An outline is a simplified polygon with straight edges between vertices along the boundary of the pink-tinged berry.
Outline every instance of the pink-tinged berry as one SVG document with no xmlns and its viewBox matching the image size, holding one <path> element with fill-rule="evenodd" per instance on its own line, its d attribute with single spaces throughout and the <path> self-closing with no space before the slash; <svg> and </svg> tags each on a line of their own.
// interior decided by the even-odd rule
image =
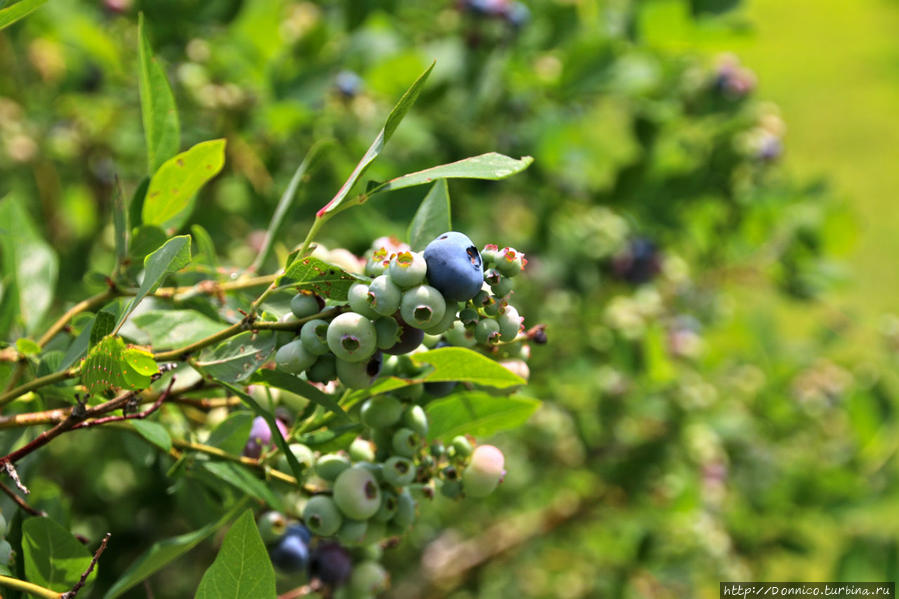
<svg viewBox="0 0 899 599">
<path fill-rule="evenodd" d="M 469 464 L 463 472 L 462 477 L 464 491 L 468 497 L 479 498 L 487 496 L 494 491 L 505 475 L 504 464 L 504 455 L 499 449 L 491 445 L 480 445 L 474 450 Z"/>
</svg>

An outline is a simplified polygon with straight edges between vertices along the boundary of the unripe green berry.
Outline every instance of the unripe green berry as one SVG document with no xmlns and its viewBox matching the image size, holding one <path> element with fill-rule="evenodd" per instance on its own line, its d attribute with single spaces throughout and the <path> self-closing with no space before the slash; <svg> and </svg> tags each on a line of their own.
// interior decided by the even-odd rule
<svg viewBox="0 0 899 599">
<path fill-rule="evenodd" d="M 304 323 L 299 334 L 305 348 L 311 353 L 318 355 L 324 355 L 330 353 L 327 343 L 327 338 L 328 322 L 322 319 L 315 319 Z"/>
<path fill-rule="evenodd" d="M 500 341 L 500 328 L 498 323 L 496 320 L 489 318 L 481 319 L 475 328 L 475 338 L 480 344 L 493 345 Z"/>
<path fill-rule="evenodd" d="M 374 320 L 379 318 L 379 314 L 373 310 L 368 301 L 368 286 L 366 283 L 358 282 L 350 286 L 347 295 L 347 301 L 352 311 L 363 316 L 368 319 Z"/>
<path fill-rule="evenodd" d="M 392 446 L 395 453 L 401 456 L 409 458 L 414 456 L 420 444 L 420 437 L 412 430 L 408 428 L 400 428 L 394 434 L 392 438 Z"/>
<path fill-rule="evenodd" d="M 365 469 L 375 478 L 376 482 L 380 484 L 383 480 L 382 464 L 369 461 L 361 461 L 353 466 Z"/>
<path fill-rule="evenodd" d="M 458 435 L 451 440 L 451 446 L 455 457 L 460 457 L 465 458 L 471 455 L 473 451 L 472 443 L 464 436 Z"/>
<path fill-rule="evenodd" d="M 497 323 L 499 324 L 500 340 L 506 342 L 514 340 L 520 331 L 522 320 L 516 308 L 508 304 L 504 310 L 497 318 Z"/>
<path fill-rule="evenodd" d="M 333 481 L 344 471 L 351 467 L 351 461 L 345 456 L 338 454 L 326 454 L 319 457 L 315 463 L 315 473 L 320 477 L 328 481 Z"/>
<path fill-rule="evenodd" d="M 450 499 L 457 499 L 462 493 L 462 486 L 459 480 L 446 480 L 441 483 L 440 490 L 441 494 Z"/>
<path fill-rule="evenodd" d="M 279 348 L 275 355 L 275 361 L 279 369 L 289 373 L 297 375 L 304 371 L 316 361 L 317 356 L 307 350 L 301 340 L 297 338 Z"/>
<path fill-rule="evenodd" d="M 367 276 L 372 277 L 376 277 L 381 275 L 386 272 L 389 258 L 388 251 L 384 248 L 377 248 L 367 260 L 364 271 Z"/>
<path fill-rule="evenodd" d="M 502 297 L 506 296 L 513 291 L 514 287 L 514 283 L 512 279 L 508 277 L 504 277 L 499 280 L 499 282 L 492 286 L 493 293 L 498 297 Z"/>
<path fill-rule="evenodd" d="M 494 491 L 504 475 L 504 456 L 498 448 L 490 445 L 480 445 L 473 452 L 470 463 L 462 473 L 463 488 L 467 496 L 477 498 L 485 497 Z"/>
<path fill-rule="evenodd" d="M 427 265 L 421 253 L 415 252 L 405 251 L 398 253 L 391 258 L 387 271 L 393 283 L 404 289 L 418 285 L 424 281 L 427 270 Z"/>
<path fill-rule="evenodd" d="M 421 398 L 424 392 L 424 383 L 414 383 L 412 384 L 401 387 L 393 391 L 397 397 L 407 401 L 416 401 Z"/>
<path fill-rule="evenodd" d="M 344 518 L 341 526 L 336 535 L 337 539 L 344 545 L 357 545 L 366 540 L 366 534 L 368 530 L 368 522 L 364 520 L 353 520 L 348 518 Z"/>
<path fill-rule="evenodd" d="M 454 302 L 446 303 L 446 306 L 443 318 L 436 324 L 425 329 L 425 333 L 428 335 L 437 336 L 441 335 L 451 327 L 457 318 L 459 304 Z M 434 344 L 436 345 L 436 340 Z"/>
<path fill-rule="evenodd" d="M 480 317 L 475 309 L 468 307 L 470 308 L 465 308 L 460 311 L 458 317 L 461 322 L 464 326 L 472 325 L 476 325 Z"/>
<path fill-rule="evenodd" d="M 501 307 L 501 301 L 496 298 L 491 296 L 487 302 L 483 306 L 484 313 L 488 316 L 494 317 L 499 314 Z"/>
<path fill-rule="evenodd" d="M 397 423 L 402 416 L 403 409 L 403 405 L 396 397 L 389 395 L 380 395 L 367 400 L 363 405 L 360 412 L 360 417 L 363 424 L 368 427 L 376 429 L 389 427 Z"/>
<path fill-rule="evenodd" d="M 515 277 L 524 269 L 524 265 L 527 263 L 524 254 L 512 248 L 506 247 L 499 251 L 498 255 L 495 261 L 495 267 L 499 272 L 508 277 Z"/>
<path fill-rule="evenodd" d="M 355 389 L 364 389 L 370 387 L 380 375 L 381 369 L 382 354 L 379 350 L 367 360 L 358 362 L 350 362 L 340 359 L 337 360 L 337 375 L 340 381 L 347 387 Z"/>
<path fill-rule="evenodd" d="M 370 462 L 374 462 L 374 449 L 371 442 L 361 438 L 356 438 L 350 445 L 348 449 L 349 456 L 351 460 L 359 462 L 363 461 Z"/>
<path fill-rule="evenodd" d="M 386 460 L 383 467 L 383 474 L 385 482 L 396 487 L 402 487 L 412 483 L 417 475 L 417 470 L 413 462 L 406 457 L 393 456 Z"/>
<path fill-rule="evenodd" d="M 275 511 L 264 512 L 260 517 L 257 524 L 260 536 L 265 544 L 270 544 L 281 538 L 285 533 L 288 524 L 287 519 L 282 513 Z"/>
<path fill-rule="evenodd" d="M 462 323 L 457 321 L 452 327 L 445 332 L 444 337 L 452 346 L 468 348 L 472 348 L 478 343 L 474 335 L 474 331 L 466 328 Z M 480 317 L 475 314 L 476 318 Z"/>
<path fill-rule="evenodd" d="M 386 350 L 392 348 L 399 340 L 400 327 L 396 320 L 390 317 L 381 317 L 374 322 L 377 335 L 377 344 L 379 349 Z"/>
<path fill-rule="evenodd" d="M 367 520 L 368 526 L 364 541 L 366 543 L 375 543 L 384 539 L 387 535 L 387 528 L 385 523 L 373 519 Z"/>
<path fill-rule="evenodd" d="M 377 337 L 375 327 L 371 320 L 360 314 L 352 312 L 346 312 L 335 317 L 328 326 L 327 337 L 328 346 L 337 358 L 350 362 L 358 362 L 365 361 L 373 355 L 377 348 Z"/>
<path fill-rule="evenodd" d="M 4 538 L 8 531 L 8 525 L 7 521 L 4 516 L 0 513 L 0 538 Z"/>
<path fill-rule="evenodd" d="M 404 530 L 409 528 L 414 522 L 416 517 L 416 502 L 408 491 L 405 490 L 397 495 L 397 511 L 393 519 L 393 523 Z"/>
<path fill-rule="evenodd" d="M 397 510 L 397 499 L 396 494 L 391 491 L 387 490 L 382 492 L 382 498 L 381 505 L 378 511 L 373 517 L 376 521 L 385 523 L 390 521 L 394 516 Z"/>
<path fill-rule="evenodd" d="M 440 292 L 428 285 L 419 285 L 406 291 L 403 295 L 400 307 L 400 312 L 404 321 L 414 328 L 427 329 L 440 323 L 446 313 L 446 303 Z"/>
<path fill-rule="evenodd" d="M 428 420 L 425 411 L 421 406 L 413 405 L 406 410 L 403 416 L 403 422 L 405 426 L 414 431 L 421 437 L 423 438 L 427 437 L 428 429 Z"/>
<path fill-rule="evenodd" d="M 314 315 L 321 311 L 324 306 L 324 302 L 317 296 L 310 293 L 300 292 L 291 299 L 290 308 L 293 314 L 298 318 L 305 318 Z"/>
<path fill-rule="evenodd" d="M 349 581 L 349 586 L 352 591 L 359 594 L 376 594 L 385 590 L 388 585 L 389 577 L 386 571 L 379 563 L 372 561 L 366 561 L 355 565 Z"/>
<path fill-rule="evenodd" d="M 373 516 L 380 509 L 381 497 L 379 486 L 373 475 L 368 469 L 356 466 L 343 471 L 334 482 L 333 490 L 334 500 L 342 513 L 349 518 L 360 520 L 365 520 Z"/>
<path fill-rule="evenodd" d="M 313 382 L 324 383 L 334 380 L 337 376 L 336 364 L 337 360 L 333 355 L 328 354 L 320 356 L 313 365 L 306 370 L 306 375 L 309 381 Z"/>
<path fill-rule="evenodd" d="M 305 525 L 312 532 L 320 536 L 330 536 L 336 533 L 340 529 L 343 519 L 339 510 L 332 498 L 326 495 L 315 495 L 308 500 L 302 514 Z"/>
<path fill-rule="evenodd" d="M 367 300 L 371 309 L 379 315 L 388 316 L 396 312 L 399 307 L 402 296 L 402 290 L 386 275 L 382 275 L 375 278 L 369 286 Z"/>
<path fill-rule="evenodd" d="M 0 541 L 0 566 L 8 567 L 12 560 L 13 555 L 13 551 L 12 547 L 9 542 L 4 539 Z"/>
</svg>

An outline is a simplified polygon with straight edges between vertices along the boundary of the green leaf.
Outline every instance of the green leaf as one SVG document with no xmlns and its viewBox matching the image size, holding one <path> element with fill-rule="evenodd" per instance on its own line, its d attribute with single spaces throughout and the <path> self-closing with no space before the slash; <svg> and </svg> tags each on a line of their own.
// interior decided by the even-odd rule
<svg viewBox="0 0 899 599">
<path fill-rule="evenodd" d="M 142 262 L 146 256 L 159 248 L 167 241 L 168 237 L 160 227 L 153 225 L 142 225 L 132 231 L 132 238 L 129 250 L 129 256 L 133 261 Z"/>
<path fill-rule="evenodd" d="M 322 296 L 341 301 L 346 300 L 348 291 L 351 285 L 361 279 L 354 275 L 346 272 L 338 267 L 311 256 L 293 260 L 287 268 L 281 279 L 281 285 L 286 279 L 296 283 L 297 290 L 308 290 Z"/>
<path fill-rule="evenodd" d="M 67 591 L 75 584 L 91 562 L 91 554 L 70 532 L 59 524 L 47 517 L 34 517 L 26 519 L 22 526 L 22 549 L 24 557 L 25 574 L 28 581 L 59 592 Z M 97 576 L 94 570 L 87 580 L 91 581 Z"/>
<path fill-rule="evenodd" d="M 143 204 L 149 184 L 150 176 L 145 176 L 138 185 L 128 205 L 128 222 L 132 228 L 138 228 L 141 224 L 141 216 Z M 132 244 L 134 243 L 132 239 Z"/>
<path fill-rule="evenodd" d="M 210 267 L 213 271 L 217 271 L 217 257 L 213 241 L 207 230 L 200 225 L 196 224 L 191 226 L 191 233 L 196 243 L 201 261 L 203 263 Z"/>
<path fill-rule="evenodd" d="M 272 439 L 287 460 L 293 474 L 298 480 L 302 480 L 303 472 L 303 468 L 289 449 L 286 441 L 282 435 L 274 417 L 271 413 L 261 407 L 253 397 L 231 384 L 227 382 L 219 380 L 218 382 L 227 390 L 237 396 L 254 411 L 255 414 L 264 418 L 272 433 Z"/>
<path fill-rule="evenodd" d="M 116 188 L 114 193 L 113 210 L 113 221 L 115 233 L 115 244 L 116 250 L 117 266 L 123 264 L 128 254 L 128 212 L 126 208 L 124 197 L 120 182 L 116 178 Z"/>
<path fill-rule="evenodd" d="M 276 370 L 261 370 L 253 376 L 252 381 L 285 390 L 305 398 L 336 414 L 341 420 L 350 421 L 349 417 L 333 397 L 324 393 L 309 383 L 295 376 Z"/>
<path fill-rule="evenodd" d="M 239 411 L 230 415 L 211 432 L 206 444 L 221 449 L 227 453 L 237 455 L 241 453 L 249 438 L 254 416 L 251 411 Z"/>
<path fill-rule="evenodd" d="M 164 451 L 168 452 L 172 446 L 172 440 L 166 428 L 159 423 L 146 420 L 136 419 L 132 419 L 130 422 L 137 432 L 144 438 Z"/>
<path fill-rule="evenodd" d="M 264 363 L 268 360 L 275 348 L 276 336 L 274 331 L 263 331 L 259 332 L 245 331 L 225 341 L 213 349 L 204 351 L 200 356 L 196 365 L 214 377 L 229 382 L 238 382 L 248 378 Z"/>
<path fill-rule="evenodd" d="M 0 11 L 0 31 L 17 21 L 23 18 L 48 1 L 46 0 L 22 0 Z"/>
<path fill-rule="evenodd" d="M 430 402 L 425 409 L 430 425 L 429 440 L 448 440 L 458 435 L 470 434 L 480 438 L 489 436 L 501 431 L 516 428 L 524 424 L 539 407 L 541 402 L 535 399 L 517 395 L 505 396 L 494 396 L 481 391 L 473 391 L 461 393 L 455 393 L 447 397 Z"/>
<path fill-rule="evenodd" d="M 182 268 L 189 264 L 191 255 L 190 250 L 190 235 L 183 235 L 171 238 L 157 250 L 147 256 L 144 260 L 144 278 L 135 296 L 120 316 L 116 329 L 120 328 L 129 315 L 145 296 L 153 291 L 159 286 L 166 275 Z"/>
<path fill-rule="evenodd" d="M 358 180 L 368 167 L 380 154 L 388 141 L 417 98 L 433 68 L 435 63 L 432 63 L 416 80 L 398 101 L 389 115 L 384 126 L 345 182 L 334 197 L 316 213 L 317 218 L 321 218 L 349 207 L 344 205 L 345 199 Z"/>
<path fill-rule="evenodd" d="M 445 347 L 411 355 L 412 360 L 419 364 L 429 364 L 434 367 L 434 371 L 425 375 L 422 380 L 433 382 L 448 381 L 464 381 L 499 388 L 526 384 L 526 381 L 493 360 L 479 353 L 469 349 L 458 347 Z"/>
<path fill-rule="evenodd" d="M 349 436 L 351 441 L 361 429 L 361 425 L 355 423 L 342 426 L 330 427 L 326 429 L 303 434 L 297 437 L 297 442 L 301 443 L 310 447 L 316 447 L 319 451 L 326 452 L 330 450 L 329 444 L 341 444 L 343 438 Z"/>
<path fill-rule="evenodd" d="M 258 478 L 245 467 L 239 464 L 228 461 L 207 461 L 202 464 L 204 469 L 218 478 L 230 484 L 239 490 L 266 503 L 274 509 L 282 509 L 281 499 L 271 491 L 265 481 Z"/>
<path fill-rule="evenodd" d="M 191 344 L 221 331 L 226 325 L 211 319 L 205 315 L 195 310 L 149 310 L 137 315 L 132 319 L 133 323 L 150 337 L 150 342 L 155 350 L 187 345 Z"/>
<path fill-rule="evenodd" d="M 214 562 L 205 573 L 196 592 L 195 599 L 274 599 L 276 595 L 275 575 L 273 567 L 254 520 L 252 511 L 247 509 L 235 522 L 226 535 L 222 546 Z"/>
<path fill-rule="evenodd" d="M 190 207 L 192 199 L 202 186 L 216 175 L 224 167 L 226 139 L 219 139 L 199 143 L 188 150 L 167 160 L 152 176 L 142 208 L 142 223 L 159 225 L 164 227 Z"/>
<path fill-rule="evenodd" d="M 452 230 L 450 200 L 448 186 L 446 179 L 440 179 L 433 185 L 416 212 L 407 232 L 407 237 L 409 244 L 414 251 L 422 251 L 428 243 L 444 232 Z"/>
<path fill-rule="evenodd" d="M 36 355 L 41 352 L 41 347 L 33 340 L 29 338 L 18 338 L 15 344 L 18 353 L 25 356 Z"/>
<path fill-rule="evenodd" d="M 371 197 L 378 193 L 430 183 L 438 179 L 463 178 L 469 179 L 496 180 L 503 179 L 523 171 L 533 162 L 533 158 L 529 156 L 516 159 L 497 153 L 492 152 L 408 174 L 402 176 L 383 183 L 371 191 L 367 196 Z"/>
<path fill-rule="evenodd" d="M 154 56 L 145 31 L 143 13 L 139 17 L 138 27 L 140 70 L 139 74 L 142 117 L 146 140 L 149 174 L 153 174 L 168 159 L 178 152 L 180 145 L 180 127 L 174 97 L 163 69 Z"/>
<path fill-rule="evenodd" d="M 4 282 L 7 287 L 2 300 L 8 315 L 20 314 L 27 332 L 32 333 L 38 328 L 52 301 L 58 273 L 58 259 L 54 250 L 43 239 L 20 198 L 12 195 L 0 200 L 0 248 L 2 255 L 2 270 L 10 279 Z M 0 330 L 9 330 L 9 323 L 1 322 L 7 318 L 0 318 Z"/>
<path fill-rule="evenodd" d="M 156 543 L 129 568 L 104 595 L 104 599 L 115 599 L 153 574 L 186 553 L 234 518 L 236 514 L 245 508 L 246 500 L 239 502 L 218 520 L 207 525 L 195 531 L 161 541 Z"/>
<path fill-rule="evenodd" d="M 273 214 L 260 251 L 249 270 L 257 272 L 262 268 L 263 264 L 270 254 L 272 245 L 286 214 L 294 200 L 300 184 L 309 169 L 323 149 L 333 143 L 331 140 L 324 140 L 313 145 L 294 173 L 287 187 L 283 193 Z"/>
</svg>

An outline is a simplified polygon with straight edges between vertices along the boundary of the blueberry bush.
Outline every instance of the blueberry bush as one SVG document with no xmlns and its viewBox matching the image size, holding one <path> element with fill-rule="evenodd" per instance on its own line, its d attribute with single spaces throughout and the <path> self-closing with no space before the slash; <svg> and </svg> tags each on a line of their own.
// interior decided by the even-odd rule
<svg viewBox="0 0 899 599">
<path fill-rule="evenodd" d="M 0 448 L 1 584 L 11 596 L 204 597 L 676 597 L 717 593 L 719 579 L 890 579 L 898 569 L 892 528 L 881 521 L 895 497 L 893 381 L 888 354 L 866 362 L 840 351 L 839 339 L 852 323 L 826 310 L 828 292 L 845 278 L 836 259 L 847 244 L 846 208 L 821 181 L 797 181 L 783 166 L 786 128 L 775 106 L 758 98 L 754 73 L 731 54 L 703 56 L 677 45 L 678 25 L 726 37 L 743 27 L 733 2 L 670 0 L 393 2 L 185 1 L 0 2 Z M 789 321 L 795 307 L 823 315 L 810 331 Z M 896 348 L 895 324 L 885 339 Z"/>
</svg>

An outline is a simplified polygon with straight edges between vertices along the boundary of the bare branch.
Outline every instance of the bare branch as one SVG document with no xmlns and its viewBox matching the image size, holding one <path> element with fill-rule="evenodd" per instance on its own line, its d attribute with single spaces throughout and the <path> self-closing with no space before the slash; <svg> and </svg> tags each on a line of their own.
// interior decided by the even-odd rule
<svg viewBox="0 0 899 599">
<path fill-rule="evenodd" d="M 61 594 L 59 599 L 73 599 L 85 584 L 89 576 L 95 567 L 101 554 L 105 551 L 111 533 L 107 532 L 97 550 L 94 554 L 92 559 L 87 569 L 82 574 L 78 582 L 73 587 L 71 590 Z"/>
</svg>

